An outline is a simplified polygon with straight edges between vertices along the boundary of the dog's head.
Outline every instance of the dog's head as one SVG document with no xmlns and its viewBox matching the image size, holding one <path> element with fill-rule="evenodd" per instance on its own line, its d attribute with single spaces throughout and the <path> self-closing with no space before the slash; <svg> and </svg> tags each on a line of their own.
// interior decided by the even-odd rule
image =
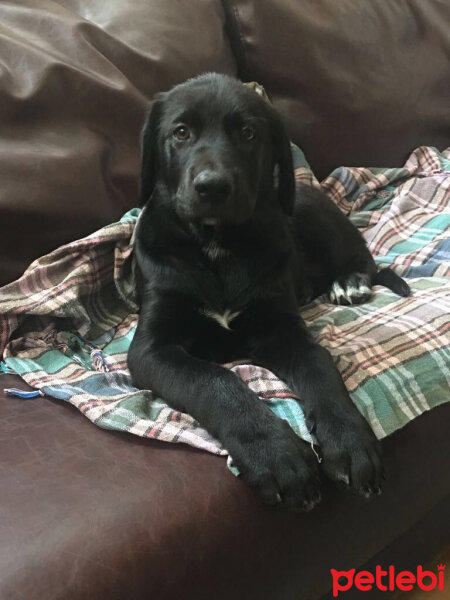
<svg viewBox="0 0 450 600">
<path fill-rule="evenodd" d="M 164 190 L 164 197 L 182 220 L 207 224 L 227 223 L 231 224 L 245 222 L 256 210 L 270 202 L 278 203 L 287 214 L 291 214 L 294 202 L 295 186 L 290 145 L 281 120 L 275 110 L 254 91 L 232 78 L 216 74 L 207 74 L 190 80 L 156 97 L 147 116 L 142 135 L 141 203 L 146 204 L 151 198 L 156 186 Z"/>
</svg>

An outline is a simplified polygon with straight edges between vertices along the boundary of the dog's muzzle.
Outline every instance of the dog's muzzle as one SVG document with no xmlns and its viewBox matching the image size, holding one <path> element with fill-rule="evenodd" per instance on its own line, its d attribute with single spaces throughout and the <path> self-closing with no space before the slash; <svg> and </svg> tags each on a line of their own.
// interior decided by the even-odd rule
<svg viewBox="0 0 450 600">
<path fill-rule="evenodd" d="M 193 181 L 193 186 L 196 194 L 199 201 L 207 203 L 213 206 L 221 204 L 228 200 L 232 192 L 233 187 L 233 183 L 230 176 L 226 172 L 222 171 L 207 169 L 205 169 L 196 175 Z"/>
</svg>

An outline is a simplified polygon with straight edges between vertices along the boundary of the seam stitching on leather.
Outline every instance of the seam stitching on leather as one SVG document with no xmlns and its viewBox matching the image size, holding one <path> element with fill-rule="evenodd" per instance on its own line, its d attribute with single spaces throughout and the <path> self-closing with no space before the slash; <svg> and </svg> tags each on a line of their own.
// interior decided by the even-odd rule
<svg viewBox="0 0 450 600">
<path fill-rule="evenodd" d="M 222 0 L 222 4 L 225 12 L 226 22 L 226 27 L 232 52 L 237 64 L 239 78 L 248 82 L 251 78 L 249 72 L 249 68 L 246 53 L 246 45 L 242 33 L 242 22 L 240 18 L 238 8 L 234 6 L 227 0 Z"/>
</svg>

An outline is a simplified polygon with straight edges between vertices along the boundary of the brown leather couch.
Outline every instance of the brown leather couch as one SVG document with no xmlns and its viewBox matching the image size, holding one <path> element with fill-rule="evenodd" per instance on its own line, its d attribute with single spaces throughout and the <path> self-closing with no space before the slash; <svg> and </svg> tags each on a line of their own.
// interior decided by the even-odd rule
<svg viewBox="0 0 450 600">
<path fill-rule="evenodd" d="M 31 260 L 72 239 L 78 238 L 117 218 L 136 203 L 140 127 L 146 105 L 155 93 L 200 72 L 215 70 L 262 83 L 287 122 L 293 140 L 302 147 L 320 177 L 338 165 L 401 165 L 412 149 L 423 144 L 444 148 L 450 144 L 449 0 L 264 0 L 197 0 L 181 2 L 165 0 L 9 0 L 0 4 L 0 284 L 16 279 Z M 330 597 L 331 569 L 370 568 L 378 564 L 414 569 L 449 541 L 450 521 L 450 404 L 424 415 L 383 442 L 388 476 L 383 495 L 368 502 L 328 486 L 322 503 L 309 514 L 291 514 L 262 507 L 245 484 L 229 473 L 223 459 L 182 446 L 157 443 L 99 429 L 68 404 L 44 398 L 25 401 L 2 396 L 0 402 L 0 600 L 71 600 L 204 599 L 313 600 Z M 26 387 L 16 376 L 0 375 L 0 387 Z"/>
</svg>

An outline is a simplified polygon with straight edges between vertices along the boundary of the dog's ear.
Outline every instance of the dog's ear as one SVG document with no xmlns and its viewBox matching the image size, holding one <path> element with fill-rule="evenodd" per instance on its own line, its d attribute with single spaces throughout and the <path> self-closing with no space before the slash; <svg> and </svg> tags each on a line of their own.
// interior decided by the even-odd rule
<svg viewBox="0 0 450 600">
<path fill-rule="evenodd" d="M 279 202 L 286 214 L 292 215 L 295 201 L 295 189 L 296 189 L 290 141 L 281 118 L 273 108 L 271 121 L 273 137 L 276 154 L 276 159 L 278 167 L 278 198 Z"/>
<path fill-rule="evenodd" d="M 140 183 L 140 200 L 139 205 L 144 206 L 151 196 L 155 185 L 159 167 L 158 160 L 158 137 L 159 125 L 162 113 L 162 106 L 163 102 L 162 95 L 160 94 L 154 99 L 147 112 L 141 136 L 141 160 Z"/>
</svg>

